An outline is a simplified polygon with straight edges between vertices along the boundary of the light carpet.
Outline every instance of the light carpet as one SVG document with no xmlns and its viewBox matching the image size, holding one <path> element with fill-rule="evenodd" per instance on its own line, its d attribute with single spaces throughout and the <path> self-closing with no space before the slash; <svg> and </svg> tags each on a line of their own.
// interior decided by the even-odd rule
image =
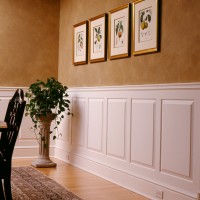
<svg viewBox="0 0 200 200">
<path fill-rule="evenodd" d="M 83 200 L 71 192 L 67 190 L 56 182 L 40 172 L 36 170 L 32 167 L 13 167 L 12 170 L 12 175 L 11 179 L 12 179 L 11 183 L 13 200 Z"/>
</svg>

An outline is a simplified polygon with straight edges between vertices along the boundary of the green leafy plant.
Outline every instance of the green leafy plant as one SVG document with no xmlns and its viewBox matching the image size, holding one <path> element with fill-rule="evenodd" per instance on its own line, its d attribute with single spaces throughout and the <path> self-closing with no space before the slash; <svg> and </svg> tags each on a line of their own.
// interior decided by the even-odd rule
<svg viewBox="0 0 200 200">
<path fill-rule="evenodd" d="M 38 80 L 34 83 L 31 84 L 28 90 L 25 94 L 25 95 L 28 99 L 28 103 L 26 105 L 26 111 L 25 116 L 30 115 L 31 118 L 34 125 L 33 125 L 32 129 L 33 129 L 35 133 L 40 130 L 40 125 L 39 120 L 40 118 L 44 118 L 48 116 L 54 116 L 55 120 L 55 125 L 53 129 L 54 130 L 49 132 L 54 134 L 52 139 L 56 139 L 62 133 L 58 133 L 58 127 L 61 121 L 64 117 L 63 112 L 65 112 L 69 115 L 73 113 L 70 112 L 70 101 L 68 98 L 67 89 L 69 89 L 65 86 L 64 86 L 54 78 L 48 78 L 46 83 L 40 80 Z"/>
</svg>

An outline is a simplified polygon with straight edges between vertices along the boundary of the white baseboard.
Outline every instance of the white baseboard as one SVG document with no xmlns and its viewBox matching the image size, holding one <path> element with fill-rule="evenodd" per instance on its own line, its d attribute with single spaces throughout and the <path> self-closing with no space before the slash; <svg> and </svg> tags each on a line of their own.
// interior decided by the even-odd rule
<svg viewBox="0 0 200 200">
<path fill-rule="evenodd" d="M 16 146 L 14 150 L 13 157 L 14 159 L 19 158 L 37 158 L 39 154 L 39 147 L 37 146 L 32 146 L 34 147 L 28 146 Z M 54 156 L 55 154 L 55 147 L 50 147 L 49 154 L 49 156 Z"/>
<path fill-rule="evenodd" d="M 56 154 L 60 155 L 55 157 L 63 161 L 71 164 L 79 168 L 98 176 L 112 182 L 129 190 L 137 193 L 148 198 L 154 200 L 156 200 L 161 199 L 156 197 L 156 192 L 158 191 L 162 191 L 163 193 L 163 199 L 172 200 L 196 200 L 195 194 L 188 194 L 172 190 L 145 180 L 146 179 L 139 178 L 107 166 L 101 164 L 80 156 L 76 155 L 75 154 L 56 149 Z M 66 157 L 67 154 L 67 159 Z"/>
</svg>

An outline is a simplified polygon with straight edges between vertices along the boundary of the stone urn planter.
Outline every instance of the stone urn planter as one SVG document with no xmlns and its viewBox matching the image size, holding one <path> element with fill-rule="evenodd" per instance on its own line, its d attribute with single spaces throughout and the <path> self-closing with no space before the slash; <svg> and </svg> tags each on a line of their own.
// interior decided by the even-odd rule
<svg viewBox="0 0 200 200">
<path fill-rule="evenodd" d="M 49 154 L 50 140 L 50 128 L 52 120 L 53 120 L 56 118 L 56 114 L 51 113 L 45 116 L 38 117 L 38 121 L 39 125 L 38 125 L 40 130 L 39 143 L 39 154 L 37 159 L 33 162 L 32 163 L 33 166 L 36 167 L 56 167 L 57 164 L 50 160 Z"/>
<path fill-rule="evenodd" d="M 62 134 L 58 130 L 59 124 L 66 114 L 71 115 L 70 109 L 69 105 L 70 103 L 67 92 L 67 87 L 63 85 L 54 78 L 48 78 L 46 82 L 39 80 L 35 81 L 37 82 L 31 84 L 28 90 L 25 94 L 29 102 L 26 105 L 26 111 L 25 115 L 31 117 L 34 126 L 31 127 L 37 138 L 39 143 L 39 155 L 36 161 L 31 164 L 36 167 L 55 167 L 57 164 L 52 162 L 49 157 L 49 152 L 50 134 L 54 140 Z M 55 125 L 51 132 L 50 127 L 52 120 L 55 121 L 54 125 Z"/>
</svg>

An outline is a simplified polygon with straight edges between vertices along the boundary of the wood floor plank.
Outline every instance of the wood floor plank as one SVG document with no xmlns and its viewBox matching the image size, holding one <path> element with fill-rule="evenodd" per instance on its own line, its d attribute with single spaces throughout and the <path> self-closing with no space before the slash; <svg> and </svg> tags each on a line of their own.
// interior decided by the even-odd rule
<svg viewBox="0 0 200 200">
<path fill-rule="evenodd" d="M 110 182 L 97 176 L 66 163 L 57 159 L 51 159 L 58 164 L 56 168 L 35 168 L 39 171 L 43 173 L 60 184 L 67 189 L 85 200 L 148 200 L 148 199 L 140 195 L 126 189 Z M 30 166 L 33 160 L 29 159 L 13 159 L 12 166 Z"/>
</svg>

